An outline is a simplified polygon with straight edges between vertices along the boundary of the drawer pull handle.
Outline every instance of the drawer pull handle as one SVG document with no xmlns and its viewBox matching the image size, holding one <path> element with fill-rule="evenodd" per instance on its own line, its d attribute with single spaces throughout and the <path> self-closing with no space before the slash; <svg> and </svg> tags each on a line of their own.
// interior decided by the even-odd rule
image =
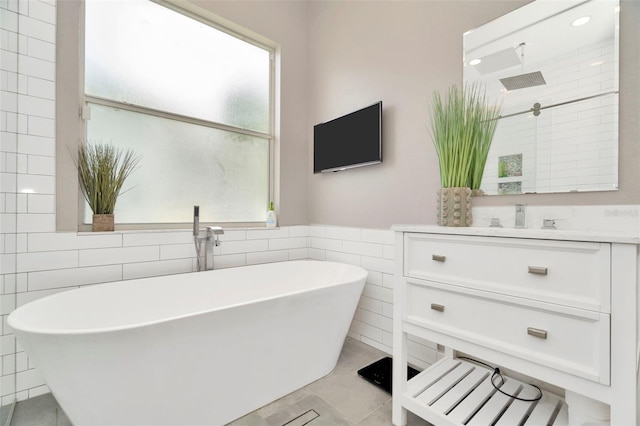
<svg viewBox="0 0 640 426">
<path fill-rule="evenodd" d="M 528 272 L 532 274 L 542 275 L 546 275 L 548 274 L 548 270 L 546 267 L 532 266 L 528 266 Z"/>
<path fill-rule="evenodd" d="M 433 254 L 432 256 L 432 260 L 440 262 L 444 262 L 446 258 L 447 257 L 443 255 L 439 255 Z"/>
<path fill-rule="evenodd" d="M 443 312 L 445 308 L 444 305 L 443 305 L 432 303 L 431 305 L 431 309 L 439 312 Z"/>
<path fill-rule="evenodd" d="M 535 328 L 531 327 L 527 327 L 527 334 L 536 337 L 543 339 L 547 339 L 547 331 L 545 330 Z"/>
</svg>

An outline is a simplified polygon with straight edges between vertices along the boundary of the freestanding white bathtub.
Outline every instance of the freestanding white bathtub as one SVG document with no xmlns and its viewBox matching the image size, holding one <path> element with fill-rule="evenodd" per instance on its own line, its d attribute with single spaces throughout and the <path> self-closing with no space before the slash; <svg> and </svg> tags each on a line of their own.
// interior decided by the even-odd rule
<svg viewBox="0 0 640 426">
<path fill-rule="evenodd" d="M 81 288 L 40 299 L 16 309 L 8 319 L 25 351 L 33 360 L 56 398 L 74 425 L 222 425 L 242 416 L 331 372 L 336 364 L 366 279 L 366 271 L 358 267 L 334 262 L 293 261 L 203 272 L 124 281 Z"/>
</svg>

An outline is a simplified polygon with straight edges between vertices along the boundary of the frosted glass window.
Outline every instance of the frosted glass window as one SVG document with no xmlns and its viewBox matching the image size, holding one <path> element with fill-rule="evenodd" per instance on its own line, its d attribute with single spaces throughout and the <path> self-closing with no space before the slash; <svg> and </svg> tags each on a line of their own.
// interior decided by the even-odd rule
<svg viewBox="0 0 640 426">
<path fill-rule="evenodd" d="M 159 110 L 262 132 L 269 132 L 270 52 L 180 13 L 149 1 L 94 1 L 86 1 L 85 34 L 85 94 Z"/>
<path fill-rule="evenodd" d="M 269 139 L 249 136 L 154 116 L 92 104 L 92 117 L 87 127 L 88 140 L 108 142 L 123 148 L 132 148 L 143 156 L 139 167 L 124 184 L 129 190 L 118 199 L 115 212 L 116 223 L 175 223 L 192 221 L 193 205 L 199 205 L 201 222 L 241 222 L 264 221 L 269 189 Z M 84 219 L 91 222 L 89 215 Z"/>
<path fill-rule="evenodd" d="M 273 71 L 272 50 L 221 30 L 206 21 L 147 0 L 102 1 L 88 0 L 85 5 L 85 99 L 92 113 L 86 123 L 86 141 L 111 143 L 124 149 L 131 148 L 143 157 L 138 169 L 130 176 L 124 187 L 131 188 L 118 199 L 115 212 L 116 224 L 183 223 L 192 221 L 193 205 L 199 205 L 201 222 L 263 222 L 270 198 L 272 121 Z M 91 222 L 91 212 L 87 206 L 84 213 L 85 223 Z"/>
</svg>

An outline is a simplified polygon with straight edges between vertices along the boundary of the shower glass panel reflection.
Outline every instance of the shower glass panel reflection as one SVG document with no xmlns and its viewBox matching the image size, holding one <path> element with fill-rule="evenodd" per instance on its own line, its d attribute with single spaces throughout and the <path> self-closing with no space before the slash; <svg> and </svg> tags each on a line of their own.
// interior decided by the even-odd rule
<svg viewBox="0 0 640 426">
<path fill-rule="evenodd" d="M 509 194 L 563 192 L 616 189 L 618 167 L 618 129 L 617 125 L 618 105 L 618 93 L 609 93 L 555 104 L 542 101 L 528 107 L 522 106 L 505 110 L 498 124 L 485 170 L 482 187 L 486 194 Z"/>
<path fill-rule="evenodd" d="M 518 194 L 528 192 L 535 192 L 536 188 L 535 178 L 537 165 L 538 118 L 531 113 L 508 116 L 510 112 L 504 111 L 505 118 L 501 118 L 498 123 L 483 176 L 482 187 L 485 194 Z M 523 107 L 518 107 L 518 112 L 523 110 Z"/>
</svg>

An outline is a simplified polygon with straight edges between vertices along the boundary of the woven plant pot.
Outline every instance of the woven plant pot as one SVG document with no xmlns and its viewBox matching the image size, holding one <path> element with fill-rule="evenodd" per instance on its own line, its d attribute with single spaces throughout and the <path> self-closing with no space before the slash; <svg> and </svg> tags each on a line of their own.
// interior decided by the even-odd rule
<svg viewBox="0 0 640 426">
<path fill-rule="evenodd" d="M 466 187 L 454 187 L 450 188 L 441 188 L 438 192 L 437 222 L 439 226 L 462 227 L 471 226 L 472 222 L 471 197 L 472 192 L 470 188 Z"/>
<path fill-rule="evenodd" d="M 114 214 L 93 214 L 92 230 L 95 232 L 105 232 L 114 231 Z"/>
</svg>

